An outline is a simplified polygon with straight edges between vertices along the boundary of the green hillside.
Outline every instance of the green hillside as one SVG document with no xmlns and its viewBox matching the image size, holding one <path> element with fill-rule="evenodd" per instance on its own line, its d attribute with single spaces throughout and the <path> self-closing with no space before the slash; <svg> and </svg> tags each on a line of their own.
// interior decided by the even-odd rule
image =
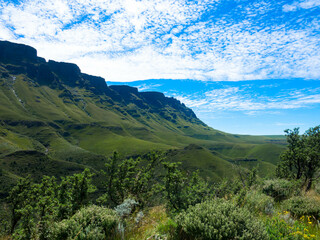
<svg viewBox="0 0 320 240">
<path fill-rule="evenodd" d="M 167 156 L 170 161 L 181 161 L 183 167 L 191 171 L 199 169 L 202 174 L 216 180 L 223 178 L 232 178 L 235 173 L 232 167 L 235 162 L 249 168 L 259 166 L 260 175 L 265 176 L 275 168 L 279 155 L 284 148 L 284 138 L 280 136 L 252 136 L 228 134 L 214 129 L 204 124 L 191 110 L 174 98 L 168 98 L 157 92 L 140 92 L 135 88 L 127 86 L 107 86 L 104 79 L 82 73 L 76 64 L 47 61 L 37 56 L 36 50 L 28 46 L 0 41 L 0 165 L 3 172 L 0 183 L 3 186 L 16 182 L 19 177 L 30 174 L 36 179 L 43 174 L 59 176 L 82 170 L 85 166 L 99 171 L 104 165 L 105 159 L 115 151 L 119 152 L 122 157 L 135 156 L 151 151 L 168 151 Z"/>
</svg>

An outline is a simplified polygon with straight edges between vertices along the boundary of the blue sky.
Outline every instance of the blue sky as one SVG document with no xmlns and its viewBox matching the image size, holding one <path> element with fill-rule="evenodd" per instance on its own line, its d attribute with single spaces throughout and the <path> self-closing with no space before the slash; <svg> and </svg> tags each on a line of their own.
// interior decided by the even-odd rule
<svg viewBox="0 0 320 240">
<path fill-rule="evenodd" d="M 195 110 L 199 117 L 213 120 L 204 120 L 213 127 L 230 132 L 257 134 L 275 133 L 273 125 L 278 123 L 278 127 L 291 128 L 296 124 L 302 129 L 320 123 L 320 104 L 318 100 L 318 81 L 320 77 L 320 0 L 200 0 L 196 1 L 186 0 L 20 0 L 9 1 L 0 0 L 0 39 L 28 44 L 38 49 L 38 55 L 59 61 L 73 62 L 79 65 L 83 72 L 104 77 L 107 81 L 126 82 L 149 79 L 192 79 L 191 84 L 187 84 L 192 90 L 199 80 L 201 84 L 208 82 L 198 94 L 188 94 L 188 90 L 184 86 L 177 97 Z M 205 113 L 201 110 L 209 98 L 215 98 L 227 103 L 228 109 L 218 102 L 212 103 L 215 107 Z M 264 121 L 260 131 L 248 127 L 248 123 L 257 121 L 258 112 L 262 119 L 269 119 L 270 127 Z M 259 87 L 260 81 L 270 81 L 281 86 L 266 91 Z M 301 104 L 299 97 L 299 91 L 310 99 Z M 287 104 L 281 99 L 290 99 L 290 108 L 276 107 Z M 217 89 L 220 81 L 226 83 L 225 90 Z M 252 81 L 253 88 L 245 88 L 246 81 Z M 222 124 L 239 127 L 229 130 Z M 162 89 L 169 93 L 173 89 Z M 217 122 L 218 111 L 221 121 Z M 293 93 L 297 94 L 297 98 L 291 97 Z"/>
</svg>

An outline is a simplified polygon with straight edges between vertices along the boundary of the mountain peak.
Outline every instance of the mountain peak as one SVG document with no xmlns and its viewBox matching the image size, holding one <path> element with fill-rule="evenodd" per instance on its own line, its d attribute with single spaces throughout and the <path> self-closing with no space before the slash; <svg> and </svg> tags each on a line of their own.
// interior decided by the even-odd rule
<svg viewBox="0 0 320 240">
<path fill-rule="evenodd" d="M 7 41 L 0 41 L 0 61 L 2 62 L 9 63 L 13 63 L 26 61 L 34 63 L 39 61 L 37 60 L 43 61 L 42 57 L 38 59 L 37 54 L 37 50 L 34 48 L 27 45 L 14 43 Z"/>
<path fill-rule="evenodd" d="M 168 128 L 172 124 L 197 124 L 204 125 L 196 116 L 193 111 L 176 99 L 166 97 L 163 93 L 157 92 L 139 92 L 137 88 L 125 85 L 107 86 L 105 79 L 87 74 L 81 72 L 80 68 L 76 64 L 51 60 L 47 62 L 42 58 L 38 58 L 36 49 L 26 45 L 13 43 L 6 41 L 0 41 L 0 65 L 3 66 L 1 75 L 10 80 L 10 76 L 26 76 L 33 84 L 37 84 L 40 87 L 44 85 L 56 91 L 59 98 L 66 104 L 74 104 L 81 109 L 73 113 L 64 114 L 57 107 L 61 103 L 56 103 L 52 106 L 53 116 L 64 119 L 67 116 L 79 115 L 84 114 L 88 117 L 95 119 L 104 115 L 106 110 L 111 111 L 115 111 L 121 115 L 119 119 L 127 119 L 123 116 L 130 116 L 140 123 L 145 124 L 153 117 L 157 121 L 168 121 Z M 32 101 L 21 97 L 20 101 L 27 105 L 23 105 L 24 110 L 34 107 L 28 106 L 28 102 Z M 90 102 L 95 104 L 95 109 L 86 108 Z M 36 115 L 43 116 L 42 112 L 37 113 L 33 111 L 32 116 Z M 35 102 L 41 102 L 38 95 Z M 49 119 L 51 115 L 45 117 Z"/>
</svg>

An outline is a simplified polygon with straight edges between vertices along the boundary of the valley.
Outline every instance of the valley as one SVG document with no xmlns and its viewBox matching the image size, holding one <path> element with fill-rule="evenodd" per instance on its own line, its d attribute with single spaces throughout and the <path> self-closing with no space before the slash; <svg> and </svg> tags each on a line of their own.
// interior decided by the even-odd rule
<svg viewBox="0 0 320 240">
<path fill-rule="evenodd" d="M 139 92 L 137 88 L 126 86 L 108 86 L 103 78 L 83 74 L 76 64 L 55 62 L 51 60 L 47 62 L 42 58 L 37 56 L 36 50 L 29 46 L 0 40 L 0 136 L 1 196 L 5 197 L 8 189 L 20 178 L 30 174 L 36 179 L 43 175 L 62 176 L 81 171 L 87 167 L 98 173 L 115 150 L 123 158 L 142 155 L 152 151 L 163 151 L 170 161 L 182 162 L 182 166 L 189 172 L 199 168 L 201 176 L 211 178 L 216 181 L 233 177 L 236 173 L 232 166 L 235 163 L 245 168 L 257 167 L 260 177 L 272 176 L 281 152 L 285 149 L 285 138 L 281 136 L 256 136 L 228 134 L 208 126 L 198 119 L 194 112 L 179 101 L 158 92 Z"/>
</svg>

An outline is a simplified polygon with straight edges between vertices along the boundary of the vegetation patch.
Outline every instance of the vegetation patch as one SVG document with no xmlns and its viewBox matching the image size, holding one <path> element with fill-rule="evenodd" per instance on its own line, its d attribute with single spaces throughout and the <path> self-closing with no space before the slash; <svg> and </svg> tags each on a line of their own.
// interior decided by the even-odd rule
<svg viewBox="0 0 320 240">
<path fill-rule="evenodd" d="M 244 208 L 240 208 L 230 201 L 228 201 L 221 199 L 216 199 L 189 207 L 186 211 L 178 215 L 176 219 L 179 233 L 181 239 L 235 239 L 245 239 L 249 240 L 252 239 L 261 240 L 268 239 L 268 235 L 264 228 L 263 224 L 252 215 L 249 211 Z"/>
</svg>

